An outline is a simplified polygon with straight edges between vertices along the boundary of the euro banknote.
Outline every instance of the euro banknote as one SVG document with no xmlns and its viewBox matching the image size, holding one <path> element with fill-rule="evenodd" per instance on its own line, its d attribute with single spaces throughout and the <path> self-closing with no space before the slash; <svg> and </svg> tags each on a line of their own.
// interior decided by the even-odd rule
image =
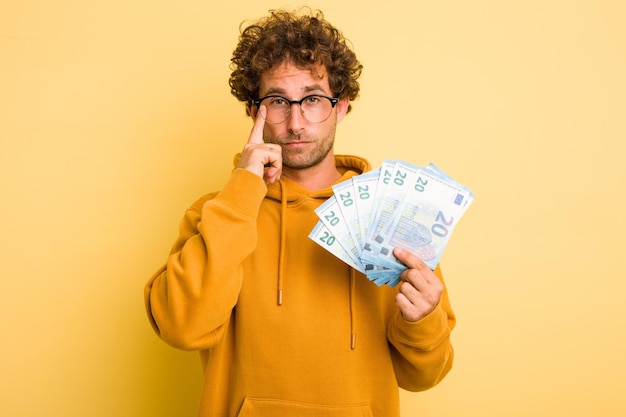
<svg viewBox="0 0 626 417">
<path fill-rule="evenodd" d="M 405 161 L 385 159 L 381 167 L 357 176 L 333 186 L 333 195 L 316 210 L 319 221 L 309 235 L 311 239 L 346 263 L 364 274 L 377 285 L 397 285 L 400 281 L 400 275 L 407 267 L 392 255 L 394 248 L 401 247 L 417 255 L 433 270 L 438 264 L 452 233 L 458 222 L 474 199 L 474 195 L 469 188 L 459 183 L 434 164 L 424 167 L 414 165 Z"/>
</svg>

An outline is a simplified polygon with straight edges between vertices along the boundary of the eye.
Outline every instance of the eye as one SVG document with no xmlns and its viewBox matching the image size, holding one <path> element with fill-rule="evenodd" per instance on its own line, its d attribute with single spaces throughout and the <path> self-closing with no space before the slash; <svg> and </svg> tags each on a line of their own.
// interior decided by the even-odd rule
<svg viewBox="0 0 626 417">
<path fill-rule="evenodd" d="M 288 106 L 288 102 L 285 98 L 276 96 L 278 97 L 269 97 L 268 100 L 268 104 L 269 106 L 278 107 L 283 107 Z"/>
<path fill-rule="evenodd" d="M 305 102 L 308 104 L 312 104 L 312 105 L 321 103 L 322 98 L 319 96 L 315 95 L 312 95 L 305 98 Z"/>
</svg>

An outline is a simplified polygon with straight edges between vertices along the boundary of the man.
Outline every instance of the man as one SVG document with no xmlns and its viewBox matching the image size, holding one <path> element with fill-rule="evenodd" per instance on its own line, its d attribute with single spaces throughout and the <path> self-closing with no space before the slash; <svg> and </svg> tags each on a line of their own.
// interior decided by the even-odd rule
<svg viewBox="0 0 626 417">
<path fill-rule="evenodd" d="M 361 65 L 339 31 L 324 20 L 322 13 L 274 12 L 243 30 L 232 58 L 231 90 L 238 99 L 245 102 L 254 125 L 231 176 L 221 191 L 203 196 L 188 209 L 180 227 L 180 234 L 165 265 L 146 284 L 145 297 L 150 322 L 163 340 L 177 348 L 200 351 L 205 375 L 199 416 L 386 416 L 399 416 L 399 387 L 416 392 L 435 386 L 449 371 L 454 356 L 449 337 L 455 321 L 438 267 L 433 273 L 416 255 L 396 249 L 395 256 L 408 267 L 402 274 L 403 283 L 396 288 L 379 287 L 307 238 L 318 219 L 313 211 L 332 194 L 331 185 L 371 169 L 368 162 L 356 156 L 334 156 L 333 146 L 336 126 L 350 110 L 350 101 L 358 96 Z"/>
</svg>

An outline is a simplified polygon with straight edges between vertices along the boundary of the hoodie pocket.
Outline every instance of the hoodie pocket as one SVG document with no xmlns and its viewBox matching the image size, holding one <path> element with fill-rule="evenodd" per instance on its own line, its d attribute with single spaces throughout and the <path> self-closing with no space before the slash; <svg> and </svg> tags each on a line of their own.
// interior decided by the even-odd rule
<svg viewBox="0 0 626 417">
<path fill-rule="evenodd" d="M 240 411 L 237 417 L 257 417 L 261 416 L 266 417 L 268 416 L 275 417 L 374 417 L 369 404 L 342 405 L 327 405 L 309 404 L 294 402 L 272 399 L 246 398 Z"/>
</svg>

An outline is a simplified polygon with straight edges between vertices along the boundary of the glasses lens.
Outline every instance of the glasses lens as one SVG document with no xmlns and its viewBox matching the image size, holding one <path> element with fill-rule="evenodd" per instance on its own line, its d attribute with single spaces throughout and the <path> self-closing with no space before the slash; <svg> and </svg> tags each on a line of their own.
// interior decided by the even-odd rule
<svg viewBox="0 0 626 417">
<path fill-rule="evenodd" d="M 287 119 L 289 115 L 290 111 L 290 104 L 288 100 L 282 97 L 272 96 L 274 97 L 268 97 L 262 100 L 260 104 L 266 106 L 267 112 L 265 119 L 267 122 L 276 124 L 281 123 Z"/>
<path fill-rule="evenodd" d="M 311 95 L 303 98 L 300 104 L 301 111 L 305 119 L 312 123 L 319 123 L 325 121 L 331 114 L 333 105 L 327 97 L 316 95 Z M 287 120 L 291 112 L 294 103 L 283 97 L 277 96 L 271 96 L 263 99 L 259 105 L 264 105 L 267 110 L 265 120 L 272 124 L 278 124 Z"/>
<path fill-rule="evenodd" d="M 301 105 L 304 117 L 311 123 L 319 123 L 325 121 L 330 115 L 332 111 L 332 106 L 331 102 L 328 98 L 323 96 L 311 95 L 312 96 L 305 97 Z"/>
</svg>

